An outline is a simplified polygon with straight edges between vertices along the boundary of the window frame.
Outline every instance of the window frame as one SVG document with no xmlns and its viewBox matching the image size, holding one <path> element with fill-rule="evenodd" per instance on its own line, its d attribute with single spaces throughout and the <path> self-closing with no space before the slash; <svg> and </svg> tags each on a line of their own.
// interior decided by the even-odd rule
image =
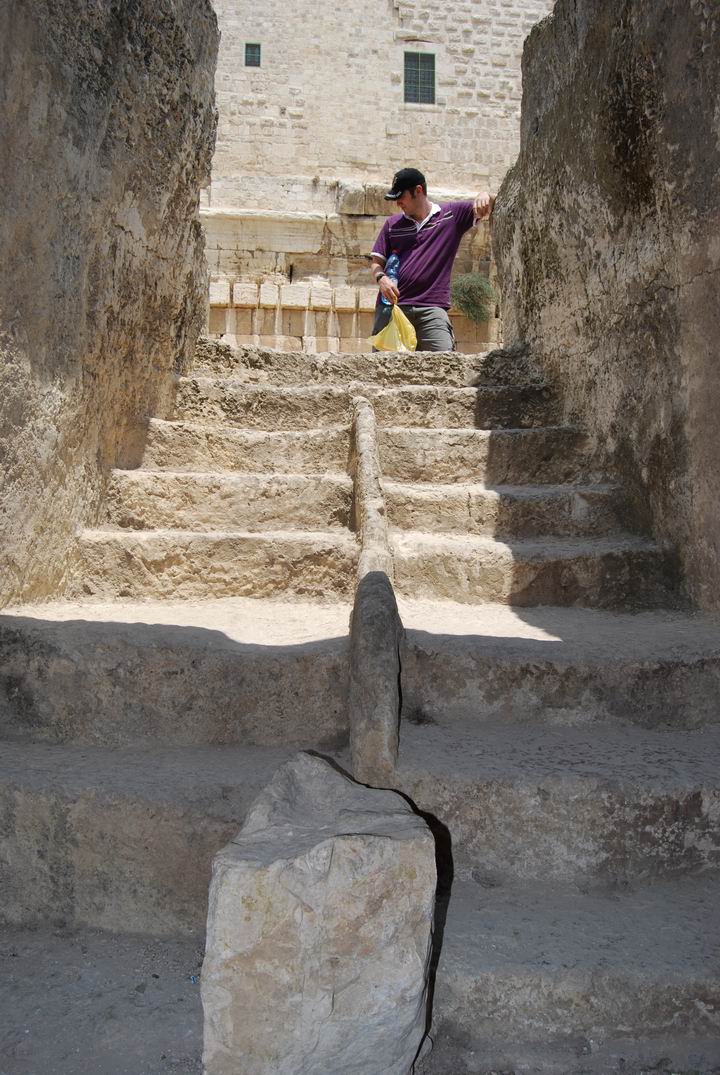
<svg viewBox="0 0 720 1075">
<path fill-rule="evenodd" d="M 437 105 L 436 78 L 436 54 L 431 52 L 421 52 L 409 50 L 404 50 L 403 57 L 403 99 L 405 104 L 427 106 Z M 410 57 L 416 61 L 417 69 L 414 73 L 416 80 L 414 89 L 417 95 L 413 97 L 409 96 L 410 85 L 408 78 Z M 423 66 L 432 71 L 431 98 L 427 97 L 427 70 L 423 72 Z M 425 74 L 425 97 L 423 93 L 423 74 Z"/>
<path fill-rule="evenodd" d="M 261 68 L 262 64 L 262 45 L 258 42 L 244 42 L 244 67 Z M 251 54 L 248 50 L 257 50 L 257 62 L 249 62 L 249 58 Z"/>
</svg>

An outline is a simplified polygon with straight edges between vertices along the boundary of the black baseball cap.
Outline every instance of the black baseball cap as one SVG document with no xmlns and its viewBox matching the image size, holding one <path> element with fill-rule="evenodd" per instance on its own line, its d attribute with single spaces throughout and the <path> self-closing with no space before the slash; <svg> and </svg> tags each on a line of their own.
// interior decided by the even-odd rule
<svg viewBox="0 0 720 1075">
<path fill-rule="evenodd" d="M 395 200 L 406 190 L 414 190 L 419 184 L 426 192 L 426 183 L 425 176 L 416 168 L 408 167 L 400 170 L 394 175 L 391 188 L 384 196 L 386 200 Z"/>
</svg>

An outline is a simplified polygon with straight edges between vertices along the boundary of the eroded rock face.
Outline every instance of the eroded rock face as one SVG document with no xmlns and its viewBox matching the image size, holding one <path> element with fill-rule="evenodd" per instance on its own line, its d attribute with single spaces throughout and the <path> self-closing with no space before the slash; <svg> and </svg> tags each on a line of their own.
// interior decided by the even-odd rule
<svg viewBox="0 0 720 1075">
<path fill-rule="evenodd" d="M 195 218 L 200 185 L 208 181 L 215 127 L 213 80 L 218 34 L 210 0 L 142 0 L 132 3 L 29 0 L 0 7 L 0 248 L 3 264 L 0 288 L 0 603 L 46 596 L 62 588 L 68 551 L 79 523 L 91 523 L 107 468 L 130 461 L 147 415 L 154 413 L 168 373 L 187 362 L 202 322 L 204 271 L 201 232 Z"/>
<path fill-rule="evenodd" d="M 561 385 L 568 416 L 577 415 L 594 431 L 598 455 L 610 458 L 634 493 L 636 520 L 652 526 L 660 537 L 679 546 L 691 595 L 706 608 L 720 605 L 720 456 L 717 429 L 720 400 L 718 368 L 720 249 L 720 10 L 712 0 L 636 0 L 558 0 L 554 13 L 532 32 L 525 46 L 521 155 L 501 188 L 495 215 L 495 246 L 501 274 L 507 340 L 529 340 L 547 370 Z"/>
<path fill-rule="evenodd" d="M 408 1075 L 424 1035 L 426 1015 L 426 985 L 436 878 L 434 842 L 428 827 L 395 792 L 368 789 L 353 782 L 322 759 L 302 753 L 282 767 L 256 802 L 237 838 L 215 857 L 210 895 L 206 956 L 201 979 L 205 1022 L 205 1075 L 340 1075 Z"/>
</svg>

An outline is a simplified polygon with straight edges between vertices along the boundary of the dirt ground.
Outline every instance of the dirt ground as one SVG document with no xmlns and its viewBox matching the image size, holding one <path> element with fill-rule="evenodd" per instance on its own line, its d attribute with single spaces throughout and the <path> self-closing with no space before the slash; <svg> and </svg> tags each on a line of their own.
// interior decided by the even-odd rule
<svg viewBox="0 0 720 1075">
<path fill-rule="evenodd" d="M 201 1075 L 202 1023 L 199 978 L 203 954 L 203 940 L 158 939 L 133 935 L 115 935 L 91 930 L 71 931 L 61 928 L 18 929 L 2 927 L 0 937 L 0 1075 Z M 720 1075 L 720 1067 L 702 1065 L 631 1062 L 619 1059 L 627 1049 L 628 1041 L 609 1044 L 596 1055 L 583 1056 L 582 1070 L 589 1075 Z M 426 1045 L 416 1075 L 514 1075 L 505 1064 L 488 1066 L 488 1058 L 441 1040 L 430 1052 Z M 528 1046 L 515 1072 L 549 1075 L 576 1068 L 577 1058 Z M 637 1052 L 660 1055 L 666 1043 L 668 1056 L 677 1050 L 677 1042 L 639 1043 Z M 701 1052 L 707 1049 L 706 1039 L 695 1043 Z M 505 1051 L 502 1042 L 496 1052 Z"/>
<path fill-rule="evenodd" d="M 161 1075 L 201 1073 L 202 1021 L 199 978 L 203 952 L 202 941 L 152 938 L 86 931 L 40 928 L 36 930 L 3 928 L 0 934 L 0 1075 Z"/>
</svg>

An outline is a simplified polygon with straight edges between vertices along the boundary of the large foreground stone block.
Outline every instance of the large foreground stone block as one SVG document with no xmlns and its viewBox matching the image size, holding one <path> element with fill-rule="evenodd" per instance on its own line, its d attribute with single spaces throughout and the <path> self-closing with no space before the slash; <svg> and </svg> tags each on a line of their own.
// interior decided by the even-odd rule
<svg viewBox="0 0 720 1075">
<path fill-rule="evenodd" d="M 426 1026 L 426 989 L 436 877 L 433 837 L 425 824 L 395 792 L 368 789 L 353 782 L 322 759 L 302 753 L 283 766 L 256 801 L 236 839 L 215 856 L 210 896 L 206 955 L 201 979 L 205 1024 L 204 1064 L 206 1075 L 409 1075 Z"/>
</svg>

